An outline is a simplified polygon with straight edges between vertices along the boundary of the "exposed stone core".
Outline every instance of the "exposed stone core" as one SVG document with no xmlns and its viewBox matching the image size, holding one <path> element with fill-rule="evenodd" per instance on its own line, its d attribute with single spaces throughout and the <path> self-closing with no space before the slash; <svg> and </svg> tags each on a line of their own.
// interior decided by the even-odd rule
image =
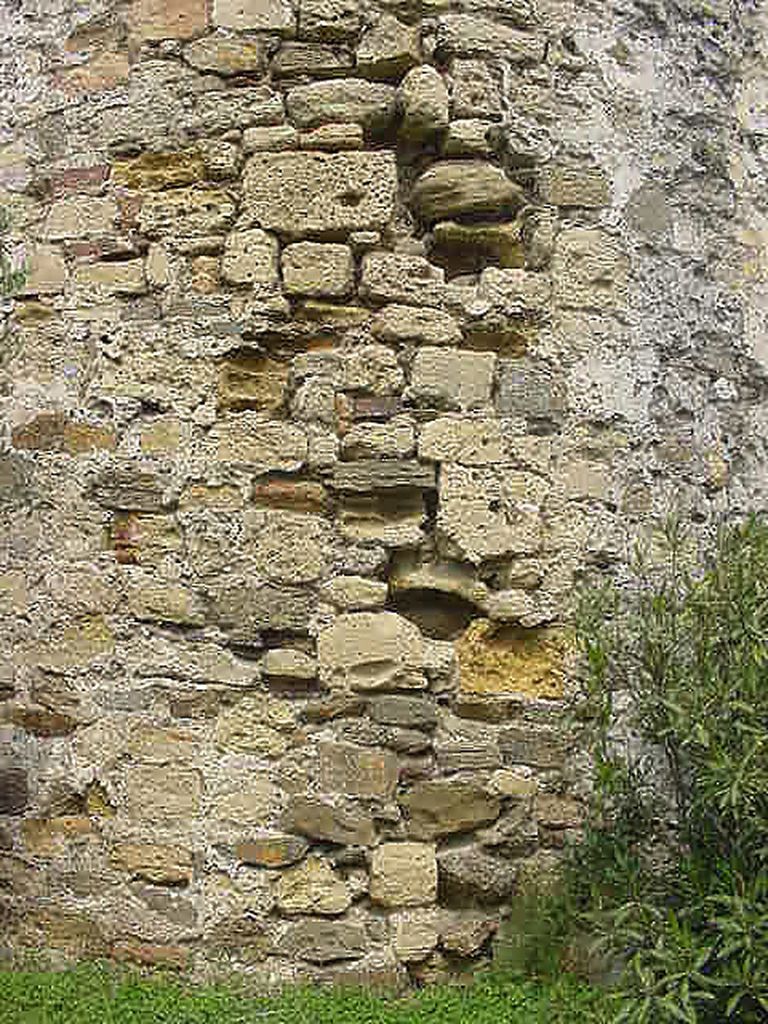
<svg viewBox="0 0 768 1024">
<path fill-rule="evenodd" d="M 768 262 L 765 164 L 768 28 L 763 13 L 721 0 L 473 3 L 402 0 L 60 0 L 44 3 L 0 4 L 0 205 L 28 274 L 0 309 L 0 955 L 42 949 L 55 961 L 104 955 L 202 971 L 248 970 L 261 984 L 328 979 L 395 984 L 437 979 L 487 958 L 493 933 L 524 879 L 550 869 L 582 824 L 585 765 L 565 718 L 572 650 L 569 616 L 574 586 L 608 571 L 619 578 L 634 541 L 673 506 L 695 530 L 767 503 Z"/>
</svg>

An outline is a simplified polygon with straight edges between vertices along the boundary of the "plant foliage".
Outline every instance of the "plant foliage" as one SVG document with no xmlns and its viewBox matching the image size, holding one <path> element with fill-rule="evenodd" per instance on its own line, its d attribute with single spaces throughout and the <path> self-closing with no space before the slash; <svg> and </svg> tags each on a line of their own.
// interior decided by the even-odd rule
<svg viewBox="0 0 768 1024">
<path fill-rule="evenodd" d="M 616 1020 L 630 1024 L 752 1022 L 768 1021 L 768 525 L 756 518 L 722 531 L 710 557 L 694 559 L 689 541 L 672 520 L 654 554 L 638 555 L 631 582 L 589 589 L 582 597 L 576 618 L 583 665 L 581 713 L 591 740 L 596 775 L 591 817 L 584 841 L 570 856 L 558 891 L 540 904 L 538 930 L 547 937 L 536 955 L 540 962 L 573 947 L 574 937 L 589 932 L 606 962 L 620 969 Z M 529 950 L 527 967 L 537 963 Z"/>
</svg>

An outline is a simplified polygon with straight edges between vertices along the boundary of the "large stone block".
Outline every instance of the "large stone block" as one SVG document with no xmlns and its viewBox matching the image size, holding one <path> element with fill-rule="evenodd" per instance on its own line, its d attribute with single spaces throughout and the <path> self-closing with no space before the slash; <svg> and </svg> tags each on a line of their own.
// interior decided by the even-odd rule
<svg viewBox="0 0 768 1024">
<path fill-rule="evenodd" d="M 134 819 L 163 823 L 170 821 L 176 823 L 186 823 L 200 812 L 202 795 L 202 781 L 199 771 L 177 767 L 171 772 L 165 767 L 139 765 L 130 769 L 126 780 L 127 812 Z"/>
<path fill-rule="evenodd" d="M 314 152 L 256 153 L 247 163 L 243 178 L 245 211 L 264 228 L 292 236 L 333 234 L 358 230 L 383 228 L 392 217 L 397 189 L 397 179 L 394 156 L 390 151 L 327 154 Z"/>
<path fill-rule="evenodd" d="M 202 71 L 209 71 L 225 76 L 255 73 L 260 75 L 265 70 L 267 58 L 267 49 L 262 38 L 240 38 L 217 33 L 197 40 L 184 48 L 184 59 L 194 67 Z"/>
<path fill-rule="evenodd" d="M 429 843 L 403 842 L 389 842 L 381 845 L 373 851 L 371 865 L 371 899 L 373 903 L 389 907 L 421 906 L 433 903 L 437 895 L 437 865 L 434 845 Z"/>
<path fill-rule="evenodd" d="M 227 822 L 244 829 L 265 828 L 282 809 L 282 793 L 265 775 L 254 774 L 243 780 L 234 779 L 230 782 L 225 782 L 222 788 L 217 790 L 212 794 L 207 815 L 219 821 Z M 243 752 L 256 753 L 252 750 Z"/>
<path fill-rule="evenodd" d="M 507 903 L 515 896 L 517 885 L 517 865 L 508 859 L 494 857 L 475 846 L 462 849 L 442 851 L 438 859 L 440 900 L 451 906 L 492 906 Z"/>
<path fill-rule="evenodd" d="M 365 691 L 370 690 L 423 688 L 426 684 L 423 672 L 423 649 L 421 635 L 417 627 L 397 614 L 390 612 L 360 612 L 339 616 L 333 624 L 320 631 L 318 639 L 318 652 L 321 680 L 331 687 Z"/>
<path fill-rule="evenodd" d="M 334 489 L 342 492 L 367 494 L 373 492 L 409 488 L 420 488 L 426 490 L 433 490 L 435 486 L 434 467 L 426 466 L 414 460 L 365 460 L 361 459 L 351 462 L 339 462 L 334 466 L 333 481 Z"/>
<path fill-rule="evenodd" d="M 532 553 L 540 549 L 543 529 L 539 507 L 549 487 L 540 477 L 514 469 L 494 467 L 479 468 L 444 462 L 440 476 L 440 500 L 438 512 L 438 530 L 446 545 L 474 565 L 491 558 Z"/>
<path fill-rule="evenodd" d="M 275 237 L 259 229 L 252 229 L 244 231 L 234 232 L 227 237 L 222 258 L 221 270 L 224 280 L 232 284 L 262 286 L 269 288 L 276 286 L 278 281 L 278 245 Z"/>
<path fill-rule="evenodd" d="M 430 138 L 447 129 L 449 122 L 449 101 L 448 90 L 443 77 L 434 67 L 426 64 L 408 71 L 398 91 L 398 98 L 403 117 L 400 130 L 402 136 L 410 142 L 417 143 Z"/>
<path fill-rule="evenodd" d="M 361 24 L 359 0 L 299 0 L 299 37 L 306 40 L 339 41 L 353 38 L 357 36 Z"/>
<path fill-rule="evenodd" d="M 420 34 L 418 25 L 406 25 L 390 14 L 384 14 L 363 36 L 357 49 L 356 62 L 358 73 L 366 77 L 377 79 L 398 78 L 420 59 Z"/>
<path fill-rule="evenodd" d="M 499 56 L 510 62 L 540 62 L 545 56 L 545 38 L 504 25 L 495 20 L 470 14 L 457 13 L 441 16 L 438 26 L 438 43 L 442 51 L 447 54 L 463 56 L 479 56 L 487 60 L 489 54 Z"/>
<path fill-rule="evenodd" d="M 276 412 L 283 405 L 289 377 L 289 368 L 287 364 L 256 353 L 245 352 L 236 354 L 224 360 L 221 365 L 218 387 L 218 403 L 221 408 L 239 411 L 250 409 L 257 411 Z"/>
<path fill-rule="evenodd" d="M 327 921 L 307 919 L 290 924 L 277 944 L 278 951 L 286 956 L 316 963 L 325 963 L 360 958 L 366 952 L 367 946 L 366 933 L 361 923 L 347 921 Z"/>
<path fill-rule="evenodd" d="M 357 808 L 353 809 L 330 801 L 311 796 L 295 796 L 291 802 L 284 816 L 284 827 L 314 839 L 337 844 L 368 846 L 374 841 L 375 832 L 372 817 L 369 813 Z"/>
<path fill-rule="evenodd" d="M 297 866 L 289 869 L 280 875 L 275 890 L 278 909 L 285 914 L 337 915 L 343 913 L 351 905 L 351 897 L 343 880 L 337 876 L 329 863 L 318 857 L 309 857 Z"/>
<path fill-rule="evenodd" d="M 408 395 L 417 404 L 452 409 L 472 409 L 490 404 L 496 356 L 492 352 L 470 352 L 426 346 L 416 353 L 412 364 L 411 379 Z"/>
<path fill-rule="evenodd" d="M 213 0 L 213 23 L 218 26 L 241 31 L 245 30 L 274 31 L 291 35 L 295 28 L 295 16 L 290 0 Z"/>
<path fill-rule="evenodd" d="M 410 833 L 420 839 L 430 840 L 444 836 L 469 831 L 481 825 L 495 821 L 501 810 L 500 800 L 475 783 L 446 779 L 418 783 L 400 798 L 400 802 L 408 814 Z"/>
<path fill-rule="evenodd" d="M 188 884 L 192 876 L 193 861 L 190 852 L 184 849 L 167 845 L 146 843 L 119 843 L 113 848 L 110 859 L 113 867 L 155 884 L 176 886 Z"/>
<path fill-rule="evenodd" d="M 294 584 L 311 582 L 325 575 L 330 564 L 331 548 L 331 538 L 327 522 L 320 517 L 280 510 L 248 510 L 244 515 L 245 549 L 250 563 L 258 576 L 277 583 Z"/>
<path fill-rule="evenodd" d="M 241 642 L 252 643 L 258 640 L 261 632 L 271 630 L 307 633 L 314 616 L 317 601 L 315 595 L 308 590 L 294 587 L 263 586 L 244 583 L 223 587 L 213 595 L 213 618 L 230 633 L 232 639 Z"/>
<path fill-rule="evenodd" d="M 207 0 L 134 0 L 129 13 L 129 21 L 133 34 L 144 40 L 187 39 L 205 32 L 207 25 Z"/>
<path fill-rule="evenodd" d="M 350 78 L 317 82 L 295 87 L 288 92 L 286 101 L 289 116 L 292 122 L 301 129 L 307 129 L 326 124 L 358 123 L 371 132 L 384 129 L 395 117 L 395 89 L 391 86 Z"/>
<path fill-rule="evenodd" d="M 294 471 L 300 468 L 306 457 L 307 449 L 306 433 L 298 427 L 288 423 L 266 420 L 250 410 L 230 416 L 217 422 L 208 435 L 219 461 L 250 466 L 256 473 Z"/>
<path fill-rule="evenodd" d="M 236 215 L 236 203 L 230 194 L 221 190 L 187 188 L 145 193 L 138 217 L 140 230 L 151 237 L 171 236 L 181 238 L 222 233 L 230 226 Z"/>
<path fill-rule="evenodd" d="M 323 743 L 319 749 L 319 776 L 321 789 L 330 793 L 340 793 L 352 796 L 392 798 L 398 780 L 398 764 L 395 756 L 385 751 L 364 749 L 345 744 Z"/>
<path fill-rule="evenodd" d="M 246 697 L 231 709 L 222 712 L 217 721 L 215 737 L 218 748 L 241 753 L 252 753 L 271 758 L 279 757 L 289 748 L 290 734 L 295 725 L 295 714 L 291 702 L 264 694 L 257 697 Z"/>
<path fill-rule="evenodd" d="M 557 699 L 564 695 L 564 639 L 561 631 L 549 628 L 526 629 L 518 626 L 493 624 L 487 620 L 477 619 L 471 623 L 456 645 L 462 692 L 484 694 L 522 693 L 529 697 Z"/>
<path fill-rule="evenodd" d="M 412 202 L 419 216 L 429 223 L 463 215 L 492 215 L 497 216 L 513 213 L 523 205 L 525 199 L 523 190 L 509 179 L 500 168 L 484 161 L 447 161 L 434 164 L 417 179 L 412 192 Z"/>
<path fill-rule="evenodd" d="M 283 250 L 282 267 L 284 288 L 287 293 L 300 295 L 340 297 L 349 294 L 354 285 L 354 263 L 351 250 L 348 246 L 330 243 L 299 242 L 288 246 Z"/>
</svg>

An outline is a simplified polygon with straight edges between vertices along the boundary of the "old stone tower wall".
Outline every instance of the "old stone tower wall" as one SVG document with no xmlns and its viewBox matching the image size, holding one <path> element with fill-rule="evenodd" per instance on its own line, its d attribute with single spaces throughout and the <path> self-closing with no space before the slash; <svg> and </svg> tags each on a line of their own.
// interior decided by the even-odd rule
<svg viewBox="0 0 768 1024">
<path fill-rule="evenodd" d="M 696 525 L 764 505 L 766 414 L 766 24 L 762 6 L 713 0 L 133 0 L 5 0 L 0 7 L 0 201 L 29 263 L 26 286 L 5 306 L 0 354 L 0 889 L 3 948 L 251 970 L 267 981 L 299 977 L 428 980 L 483 958 L 498 920 L 526 877 L 547 869 L 581 821 L 586 769 L 563 717 L 568 661 L 567 604 L 579 577 L 620 566 L 632 537 L 673 506 Z"/>
</svg>

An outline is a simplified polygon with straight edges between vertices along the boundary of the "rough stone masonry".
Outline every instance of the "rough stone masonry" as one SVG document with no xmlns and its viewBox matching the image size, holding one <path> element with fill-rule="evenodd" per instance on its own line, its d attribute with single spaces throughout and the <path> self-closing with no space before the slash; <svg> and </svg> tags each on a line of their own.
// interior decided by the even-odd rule
<svg viewBox="0 0 768 1024">
<path fill-rule="evenodd" d="M 0 9 L 0 200 L 29 264 L 26 286 L 4 307 L 0 345 L 0 889 L 3 955 L 43 948 L 56 961 L 104 955 L 206 971 L 237 968 L 268 982 L 302 978 L 424 982 L 475 966 L 524 881 L 549 871 L 582 822 L 587 770 L 564 715 L 570 647 L 566 616 L 575 583 L 591 572 L 619 572 L 631 541 L 672 506 L 697 528 L 766 504 L 768 245 L 768 16 L 761 4 L 720 0 L 208 0 L 5 0 Z"/>
</svg>

